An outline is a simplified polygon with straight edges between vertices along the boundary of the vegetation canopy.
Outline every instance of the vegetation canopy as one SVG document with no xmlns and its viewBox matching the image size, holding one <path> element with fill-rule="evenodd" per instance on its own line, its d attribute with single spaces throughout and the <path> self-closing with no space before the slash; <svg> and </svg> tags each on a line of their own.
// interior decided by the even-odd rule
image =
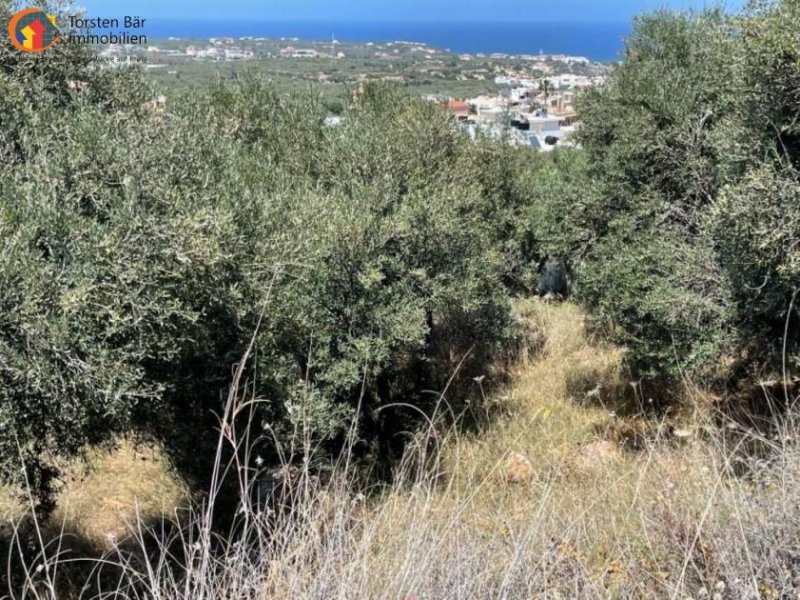
<svg viewBox="0 0 800 600">
<path fill-rule="evenodd" d="M 753 7 L 735 18 L 714 10 L 690 15 L 660 12 L 640 17 L 608 84 L 581 95 L 580 149 L 559 149 L 547 157 L 487 139 L 469 140 L 440 108 L 383 85 L 369 85 L 347 105 L 336 106 L 342 123 L 327 125 L 328 107 L 313 93 L 284 96 L 256 75 L 242 75 L 190 97 L 170 97 L 166 113 L 155 104 L 156 91 L 140 69 L 100 69 L 88 47 L 66 43 L 39 55 L 24 55 L 2 42 L 0 60 L 0 477 L 11 482 L 26 478 L 47 509 L 60 461 L 123 431 L 159 437 L 185 472 L 202 472 L 235 365 L 253 339 L 245 386 L 256 400 L 248 420 L 265 461 L 312 452 L 322 464 L 354 436 L 358 458 L 373 466 L 398 458 L 409 433 L 435 411 L 440 391 L 447 389 L 453 417 L 465 409 L 462 391 L 486 373 L 515 335 L 509 297 L 534 293 L 540 265 L 568 265 L 570 277 L 552 275 L 587 308 L 595 328 L 623 346 L 631 376 L 660 384 L 685 376 L 721 387 L 769 373 L 787 380 L 798 367 L 800 258 L 800 124 L 800 3 L 788 0 Z"/>
</svg>

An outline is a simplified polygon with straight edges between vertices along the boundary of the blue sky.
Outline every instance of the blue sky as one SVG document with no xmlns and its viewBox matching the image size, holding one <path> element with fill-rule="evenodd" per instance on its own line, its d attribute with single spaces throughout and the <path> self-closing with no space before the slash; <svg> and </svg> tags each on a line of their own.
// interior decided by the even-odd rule
<svg viewBox="0 0 800 600">
<path fill-rule="evenodd" d="M 79 0 L 77 3 L 87 8 L 88 16 L 109 16 L 138 15 L 146 18 L 227 19 L 245 19 L 259 21 L 284 20 L 382 21 L 399 20 L 426 21 L 449 20 L 532 21 L 596 21 L 617 22 L 629 20 L 631 16 L 642 11 L 665 7 L 687 9 L 720 4 L 727 7 L 739 7 L 744 0 L 611 0 L 507 0 L 503 2 L 484 0 L 112 0 Z"/>
</svg>

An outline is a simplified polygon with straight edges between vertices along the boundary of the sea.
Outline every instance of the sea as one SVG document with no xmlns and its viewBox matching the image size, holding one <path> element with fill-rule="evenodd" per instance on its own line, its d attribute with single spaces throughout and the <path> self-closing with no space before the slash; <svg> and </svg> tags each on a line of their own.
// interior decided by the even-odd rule
<svg viewBox="0 0 800 600">
<path fill-rule="evenodd" d="M 333 38 L 345 42 L 377 42 L 398 41 L 421 42 L 457 53 L 560 54 L 583 56 L 595 61 L 614 61 L 620 59 L 625 37 L 631 32 L 631 23 L 535 22 L 387 22 L 277 21 L 268 22 L 248 21 L 207 21 L 149 19 L 143 31 L 149 39 L 173 37 L 189 38 L 238 37 L 298 38 L 302 40 L 329 41 Z"/>
</svg>

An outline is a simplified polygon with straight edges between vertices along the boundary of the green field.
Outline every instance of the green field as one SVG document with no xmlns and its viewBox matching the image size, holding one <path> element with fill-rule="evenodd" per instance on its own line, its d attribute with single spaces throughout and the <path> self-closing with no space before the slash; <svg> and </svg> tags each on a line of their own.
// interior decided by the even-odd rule
<svg viewBox="0 0 800 600">
<path fill-rule="evenodd" d="M 502 88 L 493 82 L 496 74 L 512 71 L 525 73 L 532 78 L 546 76 L 546 72 L 519 58 L 497 59 L 475 56 L 465 57 L 419 44 L 386 43 L 382 44 L 335 44 L 318 42 L 269 40 L 257 41 L 250 39 L 234 41 L 221 46 L 254 53 L 250 59 L 217 61 L 205 58 L 198 59 L 183 54 L 188 46 L 202 50 L 212 47 L 207 40 L 153 40 L 150 45 L 162 51 L 148 53 L 149 75 L 164 91 L 198 91 L 214 80 L 235 78 L 244 71 L 254 71 L 267 77 L 280 92 L 288 92 L 312 88 L 334 106 L 346 98 L 359 83 L 366 80 L 386 80 L 398 82 L 408 93 L 416 95 L 427 94 L 464 98 L 496 93 Z M 556 61 L 544 61 L 552 74 L 570 72 L 581 75 L 602 73 L 607 68 L 602 65 L 567 64 Z M 320 53 L 318 57 L 310 58 L 288 56 L 287 47 Z"/>
</svg>

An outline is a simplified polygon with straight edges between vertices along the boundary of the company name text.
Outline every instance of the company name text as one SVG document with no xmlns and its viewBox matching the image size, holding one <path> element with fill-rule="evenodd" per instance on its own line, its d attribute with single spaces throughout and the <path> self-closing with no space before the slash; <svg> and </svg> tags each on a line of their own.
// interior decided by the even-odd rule
<svg viewBox="0 0 800 600">
<path fill-rule="evenodd" d="M 144 27 L 146 19 L 136 16 L 126 16 L 122 19 L 116 18 L 84 18 L 72 15 L 69 19 L 70 28 L 77 29 L 117 29 L 121 27 L 127 29 L 136 29 Z"/>
</svg>

